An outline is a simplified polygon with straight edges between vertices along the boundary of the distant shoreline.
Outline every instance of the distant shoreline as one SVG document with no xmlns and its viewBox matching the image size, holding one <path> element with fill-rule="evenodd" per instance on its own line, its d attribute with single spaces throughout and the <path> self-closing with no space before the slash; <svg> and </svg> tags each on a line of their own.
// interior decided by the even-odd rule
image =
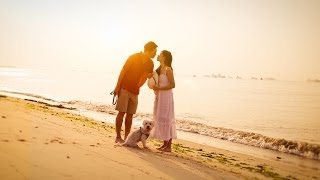
<svg viewBox="0 0 320 180">
<path fill-rule="evenodd" d="M 280 81 L 299 82 L 320 82 L 320 78 L 312 78 L 306 77 L 308 78 L 294 79 L 283 79 L 274 77 L 264 76 L 250 75 L 252 76 L 234 75 L 228 75 L 212 73 L 213 74 L 189 74 L 179 73 L 176 75 L 184 77 L 190 77 L 197 78 L 201 77 L 205 78 L 222 79 L 226 79 L 245 80 L 255 80 L 274 81 Z M 42 68 L 26 67 L 22 67 L 7 65 L 0 65 L 0 68 L 14 68 L 21 69 L 40 70 L 49 70 L 46 68 Z M 95 70 L 90 69 L 86 70 L 82 70 L 80 71 L 89 72 L 96 72 L 94 71 L 100 72 L 100 71 L 100 70 Z M 71 71 L 76 71 L 78 70 L 74 68 L 70 68 Z M 108 72 L 111 73 L 116 73 L 119 71 L 115 71 L 113 72 Z M 102 72 L 109 73 L 104 71 L 101 70 L 101 72 Z"/>
<path fill-rule="evenodd" d="M 14 66 L 0 65 L 0 68 L 20 68 L 15 66 Z"/>
</svg>

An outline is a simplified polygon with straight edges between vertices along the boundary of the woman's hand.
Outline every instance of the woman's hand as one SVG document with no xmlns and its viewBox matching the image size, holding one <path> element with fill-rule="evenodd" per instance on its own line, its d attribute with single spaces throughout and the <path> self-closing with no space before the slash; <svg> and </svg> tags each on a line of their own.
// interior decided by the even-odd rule
<svg viewBox="0 0 320 180">
<path fill-rule="evenodd" d="M 157 99 L 160 88 L 158 85 L 155 85 L 153 88 L 155 96 L 156 94 L 156 99 Z"/>
<path fill-rule="evenodd" d="M 157 91 L 161 89 L 160 88 L 158 85 L 155 85 L 153 88 L 153 90 Z"/>
<path fill-rule="evenodd" d="M 154 90 L 154 93 L 157 98 L 159 91 L 159 90 Z"/>
</svg>

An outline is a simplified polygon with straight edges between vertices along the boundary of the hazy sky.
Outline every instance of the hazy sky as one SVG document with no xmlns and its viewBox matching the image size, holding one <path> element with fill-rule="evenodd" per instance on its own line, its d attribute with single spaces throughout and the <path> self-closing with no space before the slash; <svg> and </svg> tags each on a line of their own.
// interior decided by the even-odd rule
<svg viewBox="0 0 320 180">
<path fill-rule="evenodd" d="M 176 74 L 196 74 L 200 75 L 218 73 L 233 76 L 252 76 L 275 77 L 279 79 L 298 80 L 304 80 L 308 78 L 320 78 L 320 0 L 158 0 L 141 0 L 137 1 L 131 0 L 98 1 L 94 0 L 83 1 L 77 0 L 54 0 L 50 1 L 40 0 L 0 0 L 0 65 L 45 68 L 52 67 L 89 69 L 119 72 L 124 62 L 130 54 L 143 50 L 143 45 L 151 39 L 159 45 L 159 52 L 165 48 L 173 53 L 173 66 Z"/>
</svg>

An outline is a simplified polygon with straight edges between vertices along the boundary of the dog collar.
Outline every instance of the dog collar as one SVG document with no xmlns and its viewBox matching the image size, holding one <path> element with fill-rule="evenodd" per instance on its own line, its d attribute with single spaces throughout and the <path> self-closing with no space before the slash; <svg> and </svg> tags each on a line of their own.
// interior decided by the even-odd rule
<svg viewBox="0 0 320 180">
<path fill-rule="evenodd" d="M 149 135 L 149 134 L 144 133 L 141 128 L 140 126 L 140 132 L 142 137 L 143 133 L 148 139 Z"/>
</svg>

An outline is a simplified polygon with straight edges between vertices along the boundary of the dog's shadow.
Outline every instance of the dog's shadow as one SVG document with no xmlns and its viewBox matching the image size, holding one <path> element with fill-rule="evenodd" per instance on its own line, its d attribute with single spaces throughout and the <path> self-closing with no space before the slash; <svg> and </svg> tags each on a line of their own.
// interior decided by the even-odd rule
<svg viewBox="0 0 320 180">
<path fill-rule="evenodd" d="M 115 147 L 122 147 L 127 149 L 131 151 L 131 150 L 133 151 L 137 151 L 135 150 L 140 151 L 144 151 L 149 152 L 147 151 L 151 152 L 153 151 L 149 148 L 151 147 L 146 148 L 142 146 L 139 146 L 139 145 L 135 147 L 134 146 L 130 146 L 119 143 L 118 143 L 113 146 Z"/>
</svg>

